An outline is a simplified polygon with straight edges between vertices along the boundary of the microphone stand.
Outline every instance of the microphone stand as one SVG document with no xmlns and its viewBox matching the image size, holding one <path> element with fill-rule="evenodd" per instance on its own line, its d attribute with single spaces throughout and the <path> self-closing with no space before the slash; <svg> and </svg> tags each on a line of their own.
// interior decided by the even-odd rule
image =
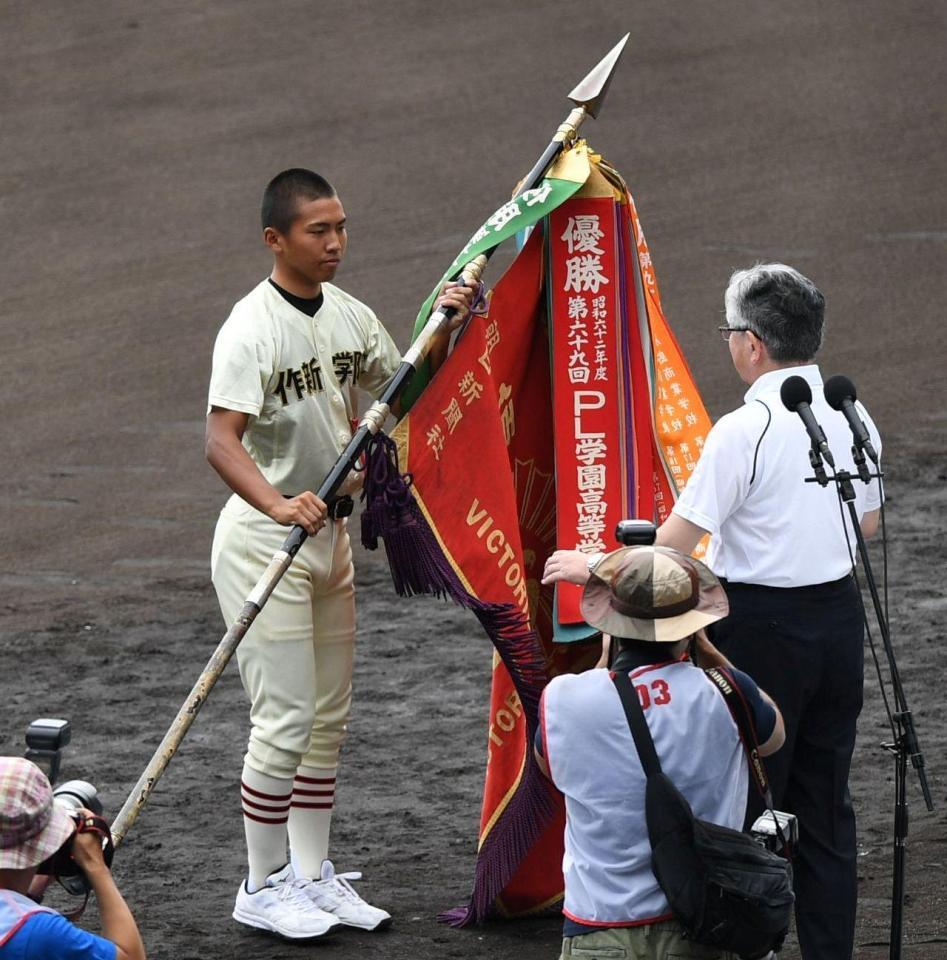
<svg viewBox="0 0 947 960">
<path fill-rule="evenodd" d="M 814 439 L 809 451 L 809 459 L 814 472 L 814 478 L 807 478 L 806 482 L 817 482 L 823 487 L 827 486 L 829 481 L 823 463 L 820 451 Z M 854 498 L 854 491 L 851 496 Z"/>
<path fill-rule="evenodd" d="M 881 745 L 895 757 L 895 801 L 891 928 L 889 954 L 890 960 L 900 960 L 902 952 L 906 836 L 908 832 L 908 811 L 906 791 L 907 762 L 909 758 L 917 773 L 927 809 L 932 812 L 933 805 L 912 714 L 908 707 L 890 638 L 888 623 L 882 606 L 854 503 L 855 496 L 852 473 L 839 469 L 830 480 L 836 484 L 841 501 L 847 506 L 880 631 L 893 687 L 896 710 L 892 716 L 889 708 L 889 720 L 895 740 Z M 864 451 L 857 444 L 851 448 L 859 479 L 867 483 L 884 475 L 879 472 L 872 473 L 866 463 Z M 814 443 L 809 455 L 815 474 L 804 482 L 817 482 L 824 487 L 830 482 L 821 463 L 818 449 Z"/>
</svg>

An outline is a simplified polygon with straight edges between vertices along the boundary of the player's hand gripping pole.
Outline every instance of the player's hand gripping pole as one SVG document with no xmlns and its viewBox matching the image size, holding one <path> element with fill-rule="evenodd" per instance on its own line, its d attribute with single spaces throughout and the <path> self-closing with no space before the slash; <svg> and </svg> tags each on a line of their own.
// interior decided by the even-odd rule
<svg viewBox="0 0 947 960">
<path fill-rule="evenodd" d="M 247 598 L 241 611 L 218 645 L 111 827 L 115 845 L 121 844 L 236 649 L 308 536 L 304 528 L 297 525 L 292 530 Z M 383 395 L 364 414 L 354 435 L 317 491 L 317 495 L 326 503 L 334 497 L 373 437 L 379 432 L 390 412 L 392 404 L 403 394 L 411 379 L 430 351 L 433 339 L 450 328 L 456 311 L 449 309 L 434 311 L 403 359 Z M 597 117 L 619 58 L 628 39 L 627 34 L 609 53 L 568 95 L 575 105 L 518 189 L 516 197 L 540 184 L 546 171 L 562 150 L 576 139 L 578 129 L 586 116 Z M 493 250 L 489 250 L 469 263 L 450 279 L 463 281 L 466 286 L 478 282 Z"/>
</svg>

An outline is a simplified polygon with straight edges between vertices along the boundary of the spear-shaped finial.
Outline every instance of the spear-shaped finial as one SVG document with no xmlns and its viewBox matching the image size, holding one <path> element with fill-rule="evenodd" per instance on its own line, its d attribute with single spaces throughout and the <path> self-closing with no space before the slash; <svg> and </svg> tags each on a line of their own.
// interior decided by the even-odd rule
<svg viewBox="0 0 947 960">
<path fill-rule="evenodd" d="M 566 145 L 575 139 L 578 128 L 587 115 L 597 117 L 607 92 L 616 67 L 630 34 L 626 34 L 618 44 L 587 75 L 569 94 L 569 99 L 576 105 L 558 129 L 552 141 L 522 183 L 518 194 L 536 186 L 549 166 Z"/>
<path fill-rule="evenodd" d="M 596 118 L 607 93 L 618 61 L 631 33 L 627 33 L 590 73 L 575 87 L 569 95 L 569 99 L 578 107 L 583 107 L 590 116 Z"/>
</svg>

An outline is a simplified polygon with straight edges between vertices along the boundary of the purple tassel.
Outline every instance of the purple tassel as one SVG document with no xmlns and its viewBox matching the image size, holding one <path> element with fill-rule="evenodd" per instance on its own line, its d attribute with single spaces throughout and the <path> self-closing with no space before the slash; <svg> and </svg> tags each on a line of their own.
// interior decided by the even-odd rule
<svg viewBox="0 0 947 960">
<path fill-rule="evenodd" d="M 400 596 L 431 594 L 463 604 L 467 594 L 441 552 L 433 535 L 410 490 L 413 480 L 411 474 L 399 474 L 397 444 L 380 431 L 370 442 L 366 452 L 366 474 L 361 498 L 365 505 L 362 517 L 362 543 L 368 549 L 377 549 L 379 536 L 384 540 L 394 587 Z"/>
<path fill-rule="evenodd" d="M 460 928 L 466 926 L 469 921 L 470 908 L 463 906 L 459 906 L 443 912 L 437 915 L 438 922 L 446 924 L 456 928 Z"/>
<path fill-rule="evenodd" d="M 372 439 L 366 453 L 367 468 L 363 492 L 362 541 L 367 549 L 377 549 L 379 536 L 384 540 L 394 586 L 401 596 L 426 594 L 441 597 L 473 610 L 506 666 L 522 704 L 527 726 L 527 745 L 531 744 L 538 724 L 538 701 L 546 682 L 545 663 L 540 640 L 518 607 L 513 604 L 489 604 L 470 596 L 449 564 L 411 492 L 412 477 L 399 471 L 397 445 L 381 431 Z M 548 783 L 542 775 L 528 746 L 525 771 L 520 785 L 479 850 L 470 905 L 442 913 L 438 919 L 457 927 L 484 922 L 491 914 L 495 900 L 512 877 L 521 861 L 549 824 L 557 809 Z"/>
<path fill-rule="evenodd" d="M 550 786 L 538 768 L 532 756 L 532 749 L 527 750 L 527 767 L 520 785 L 478 852 L 473 889 L 468 907 L 456 908 L 440 915 L 438 919 L 452 926 L 459 927 L 482 923 L 492 916 L 495 899 L 512 878 L 521 861 L 551 821 L 556 809 Z"/>
</svg>

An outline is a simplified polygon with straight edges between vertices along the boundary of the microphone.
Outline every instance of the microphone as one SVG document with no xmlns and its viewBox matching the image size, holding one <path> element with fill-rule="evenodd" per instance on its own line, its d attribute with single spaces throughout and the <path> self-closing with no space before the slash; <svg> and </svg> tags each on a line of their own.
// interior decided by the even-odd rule
<svg viewBox="0 0 947 960">
<path fill-rule="evenodd" d="M 851 380 L 843 375 L 837 375 L 830 378 L 824 385 L 824 393 L 826 401 L 833 409 L 842 413 L 846 418 L 853 433 L 855 444 L 863 450 L 877 467 L 879 462 L 878 456 L 872 445 L 868 431 L 864 423 L 860 418 L 854 406 L 856 395 L 855 387 Z"/>
<path fill-rule="evenodd" d="M 825 435 L 815 418 L 810 407 L 812 396 L 811 388 L 804 378 L 797 375 L 788 378 L 781 384 L 780 395 L 782 402 L 787 409 L 798 414 L 802 420 L 806 430 L 812 440 L 813 448 L 818 451 L 829 465 L 834 469 L 834 459 L 829 449 Z"/>
</svg>

